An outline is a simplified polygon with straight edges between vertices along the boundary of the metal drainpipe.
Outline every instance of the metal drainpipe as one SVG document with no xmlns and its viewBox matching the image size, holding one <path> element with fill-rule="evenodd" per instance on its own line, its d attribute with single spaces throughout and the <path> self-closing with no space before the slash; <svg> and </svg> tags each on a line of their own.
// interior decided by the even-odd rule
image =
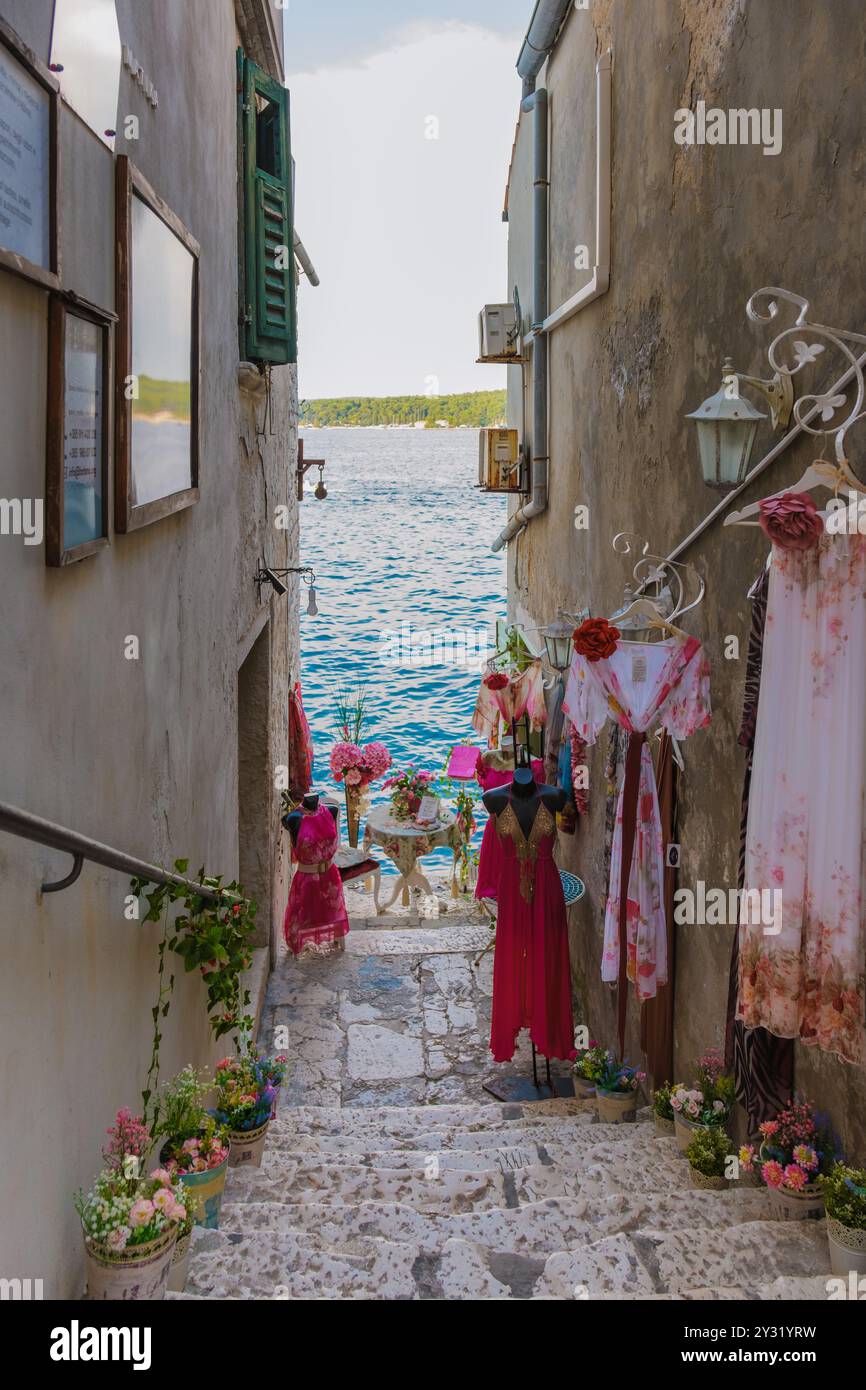
<svg viewBox="0 0 866 1390">
<path fill-rule="evenodd" d="M 531 476 L 531 500 L 514 513 L 491 547 L 494 552 L 499 551 L 533 519 L 545 511 L 548 504 L 548 373 L 549 345 L 548 334 L 540 330 L 548 314 L 548 265 L 549 175 L 548 152 L 548 94 L 546 88 L 540 88 L 523 99 L 522 110 L 534 113 L 533 320 L 532 328 L 536 332 L 532 342 L 533 412 Z"/>
</svg>

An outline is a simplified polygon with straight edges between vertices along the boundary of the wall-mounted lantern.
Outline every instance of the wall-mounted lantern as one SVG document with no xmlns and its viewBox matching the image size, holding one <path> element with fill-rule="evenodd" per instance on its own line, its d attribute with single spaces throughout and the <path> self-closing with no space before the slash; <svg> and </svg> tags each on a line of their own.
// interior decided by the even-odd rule
<svg viewBox="0 0 866 1390">
<path fill-rule="evenodd" d="M 287 586 L 280 581 L 289 574 L 300 574 L 307 586 L 308 598 L 306 614 L 315 617 L 319 612 L 317 603 L 316 576 L 312 566 L 273 568 L 260 564 L 257 568 L 254 578 L 260 601 L 262 586 L 268 583 L 279 598 L 287 594 Z"/>
<path fill-rule="evenodd" d="M 722 384 L 719 390 L 686 417 L 696 421 L 701 464 L 705 483 L 716 488 L 729 489 L 741 483 L 746 475 L 759 421 L 768 418 L 739 393 L 738 384 L 741 379 L 755 385 L 755 379 L 738 376 L 733 370 L 730 359 L 725 359 Z"/>
<path fill-rule="evenodd" d="M 556 618 L 545 628 L 541 630 L 548 662 L 552 668 L 561 673 L 569 669 L 572 654 L 574 621 L 567 620 L 562 609 L 558 609 Z"/>
</svg>

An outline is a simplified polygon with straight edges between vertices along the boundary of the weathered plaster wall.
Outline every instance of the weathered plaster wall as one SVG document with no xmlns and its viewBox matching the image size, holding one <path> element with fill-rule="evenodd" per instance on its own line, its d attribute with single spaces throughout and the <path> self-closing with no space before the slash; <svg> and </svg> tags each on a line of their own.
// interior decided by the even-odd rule
<svg viewBox="0 0 866 1390">
<path fill-rule="evenodd" d="M 551 336 L 550 508 L 509 551 L 510 611 L 533 625 L 550 619 L 558 605 L 608 615 L 617 608 L 630 570 L 610 546 L 615 532 L 634 529 L 664 555 L 711 509 L 717 498 L 701 481 L 693 424 L 682 418 L 717 387 L 725 353 L 744 371 L 767 377 L 767 331 L 745 319 L 746 298 L 761 285 L 782 285 L 810 298 L 817 320 L 866 332 L 863 224 L 863 66 L 866 13 L 856 0 L 816 7 L 807 0 L 640 0 L 595 0 L 588 12 L 573 10 L 545 72 L 551 108 L 551 310 L 578 290 L 589 275 L 574 268 L 574 247 L 595 245 L 595 60 L 606 47 L 613 47 L 613 185 L 611 286 L 608 293 Z M 707 598 L 685 625 L 705 642 L 712 659 L 713 726 L 685 743 L 680 797 L 681 885 L 735 886 L 743 760 L 737 741 L 749 616 L 746 592 L 767 553 L 759 531 L 716 527 L 688 555 L 707 578 Z M 605 885 L 603 863 L 604 749 L 592 753 L 592 813 L 573 842 L 563 838 L 565 864 L 585 877 L 588 896 L 572 913 L 571 940 L 574 976 L 585 1019 L 608 1043 L 615 1040 L 614 996 L 599 980 Z M 732 929 L 710 926 L 677 929 L 675 1070 L 686 1077 L 703 1049 L 722 1043 Z M 673 142 L 674 111 L 704 98 L 709 106 L 782 108 L 784 145 L 774 158 L 753 147 L 679 147 Z M 850 1146 L 866 1156 L 866 1077 L 829 1056 L 797 1046 L 797 1086 L 829 1107 Z M 509 286 L 517 281 L 525 310 L 531 305 L 531 116 L 523 115 L 511 187 Z M 801 441 L 776 463 L 754 489 L 759 497 L 798 477 L 818 449 Z M 740 637 L 741 660 L 726 661 L 722 650 L 728 633 Z M 627 1050 L 638 1055 L 637 1012 L 631 1001 Z M 589 532 L 573 529 L 575 505 L 590 506 Z M 767 423 L 760 431 L 752 460 L 757 461 L 774 440 Z M 512 424 L 519 423 L 515 382 L 508 397 Z M 837 356 L 827 363 L 828 383 L 844 370 Z M 830 731 L 803 731 L 804 738 L 830 736 Z"/>
<path fill-rule="evenodd" d="M 139 114 L 142 137 L 123 148 L 201 243 L 201 500 L 190 509 L 127 536 L 113 534 L 110 548 L 62 571 L 45 568 L 43 548 L 0 537 L 0 584 L 4 595 L 0 642 L 0 759 L 3 799 L 155 863 L 188 855 L 191 866 L 232 877 L 238 872 L 238 668 L 262 621 L 252 574 L 263 553 L 273 565 L 297 563 L 297 511 L 289 474 L 297 437 L 295 368 L 274 368 L 270 419 L 238 392 L 235 53 L 238 40 L 232 0 L 154 0 L 146 6 L 118 0 L 120 32 L 160 92 L 155 113 L 124 70 L 117 115 Z M 75 887 L 40 899 L 39 884 L 67 872 L 67 858 L 3 835 L 0 839 L 0 1031 L 0 1093 L 11 1122 L 3 1125 L 0 1275 L 44 1278 L 46 1297 L 78 1296 L 83 1286 L 80 1238 L 70 1196 L 96 1172 L 104 1130 L 120 1105 L 136 1105 L 147 1069 L 156 978 L 156 929 L 124 919 L 125 878 L 87 864 Z M 4 498 L 44 495 L 47 299 L 38 289 L 0 273 L 0 474 Z M 63 116 L 64 287 L 113 308 L 113 158 L 72 112 Z M 283 599 L 264 597 L 271 678 L 266 734 L 269 766 L 286 762 L 286 688 L 297 661 L 296 589 Z M 212 1044 L 201 980 L 180 973 L 163 1037 L 163 1075 L 220 1056 L 226 1044 Z M 286 891 L 287 864 L 277 821 L 279 799 L 271 776 L 261 787 L 271 825 L 261 944 L 272 943 Z M 0 10 L 47 62 L 47 3 L 10 6 L 0 0 Z M 140 638 L 140 660 L 124 660 L 126 635 Z M 290 505 L 290 530 L 275 530 L 275 508 Z"/>
</svg>

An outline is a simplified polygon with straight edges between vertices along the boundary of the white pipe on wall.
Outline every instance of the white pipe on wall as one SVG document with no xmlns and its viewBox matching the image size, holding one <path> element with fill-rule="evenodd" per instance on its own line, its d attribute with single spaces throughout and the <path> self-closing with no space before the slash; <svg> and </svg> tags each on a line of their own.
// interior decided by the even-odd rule
<svg viewBox="0 0 866 1390">
<path fill-rule="evenodd" d="M 612 52 L 608 50 L 600 56 L 596 65 L 596 248 L 595 263 L 590 281 L 573 296 L 547 317 L 539 328 L 534 328 L 523 341 L 530 345 L 539 332 L 549 333 L 573 317 L 587 305 L 607 292 L 610 282 L 610 246 L 612 189 L 611 170 Z"/>
</svg>

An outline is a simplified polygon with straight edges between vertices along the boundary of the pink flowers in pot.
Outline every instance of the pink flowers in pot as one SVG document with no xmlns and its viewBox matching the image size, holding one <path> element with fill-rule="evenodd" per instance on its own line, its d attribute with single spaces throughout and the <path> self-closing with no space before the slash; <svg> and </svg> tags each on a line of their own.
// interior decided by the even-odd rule
<svg viewBox="0 0 866 1390">
<path fill-rule="evenodd" d="M 330 753 L 330 768 L 336 782 L 345 782 L 346 786 L 363 790 L 372 782 L 384 775 L 391 765 L 391 756 L 383 743 L 374 741 L 362 746 L 356 743 L 338 742 Z"/>
</svg>

